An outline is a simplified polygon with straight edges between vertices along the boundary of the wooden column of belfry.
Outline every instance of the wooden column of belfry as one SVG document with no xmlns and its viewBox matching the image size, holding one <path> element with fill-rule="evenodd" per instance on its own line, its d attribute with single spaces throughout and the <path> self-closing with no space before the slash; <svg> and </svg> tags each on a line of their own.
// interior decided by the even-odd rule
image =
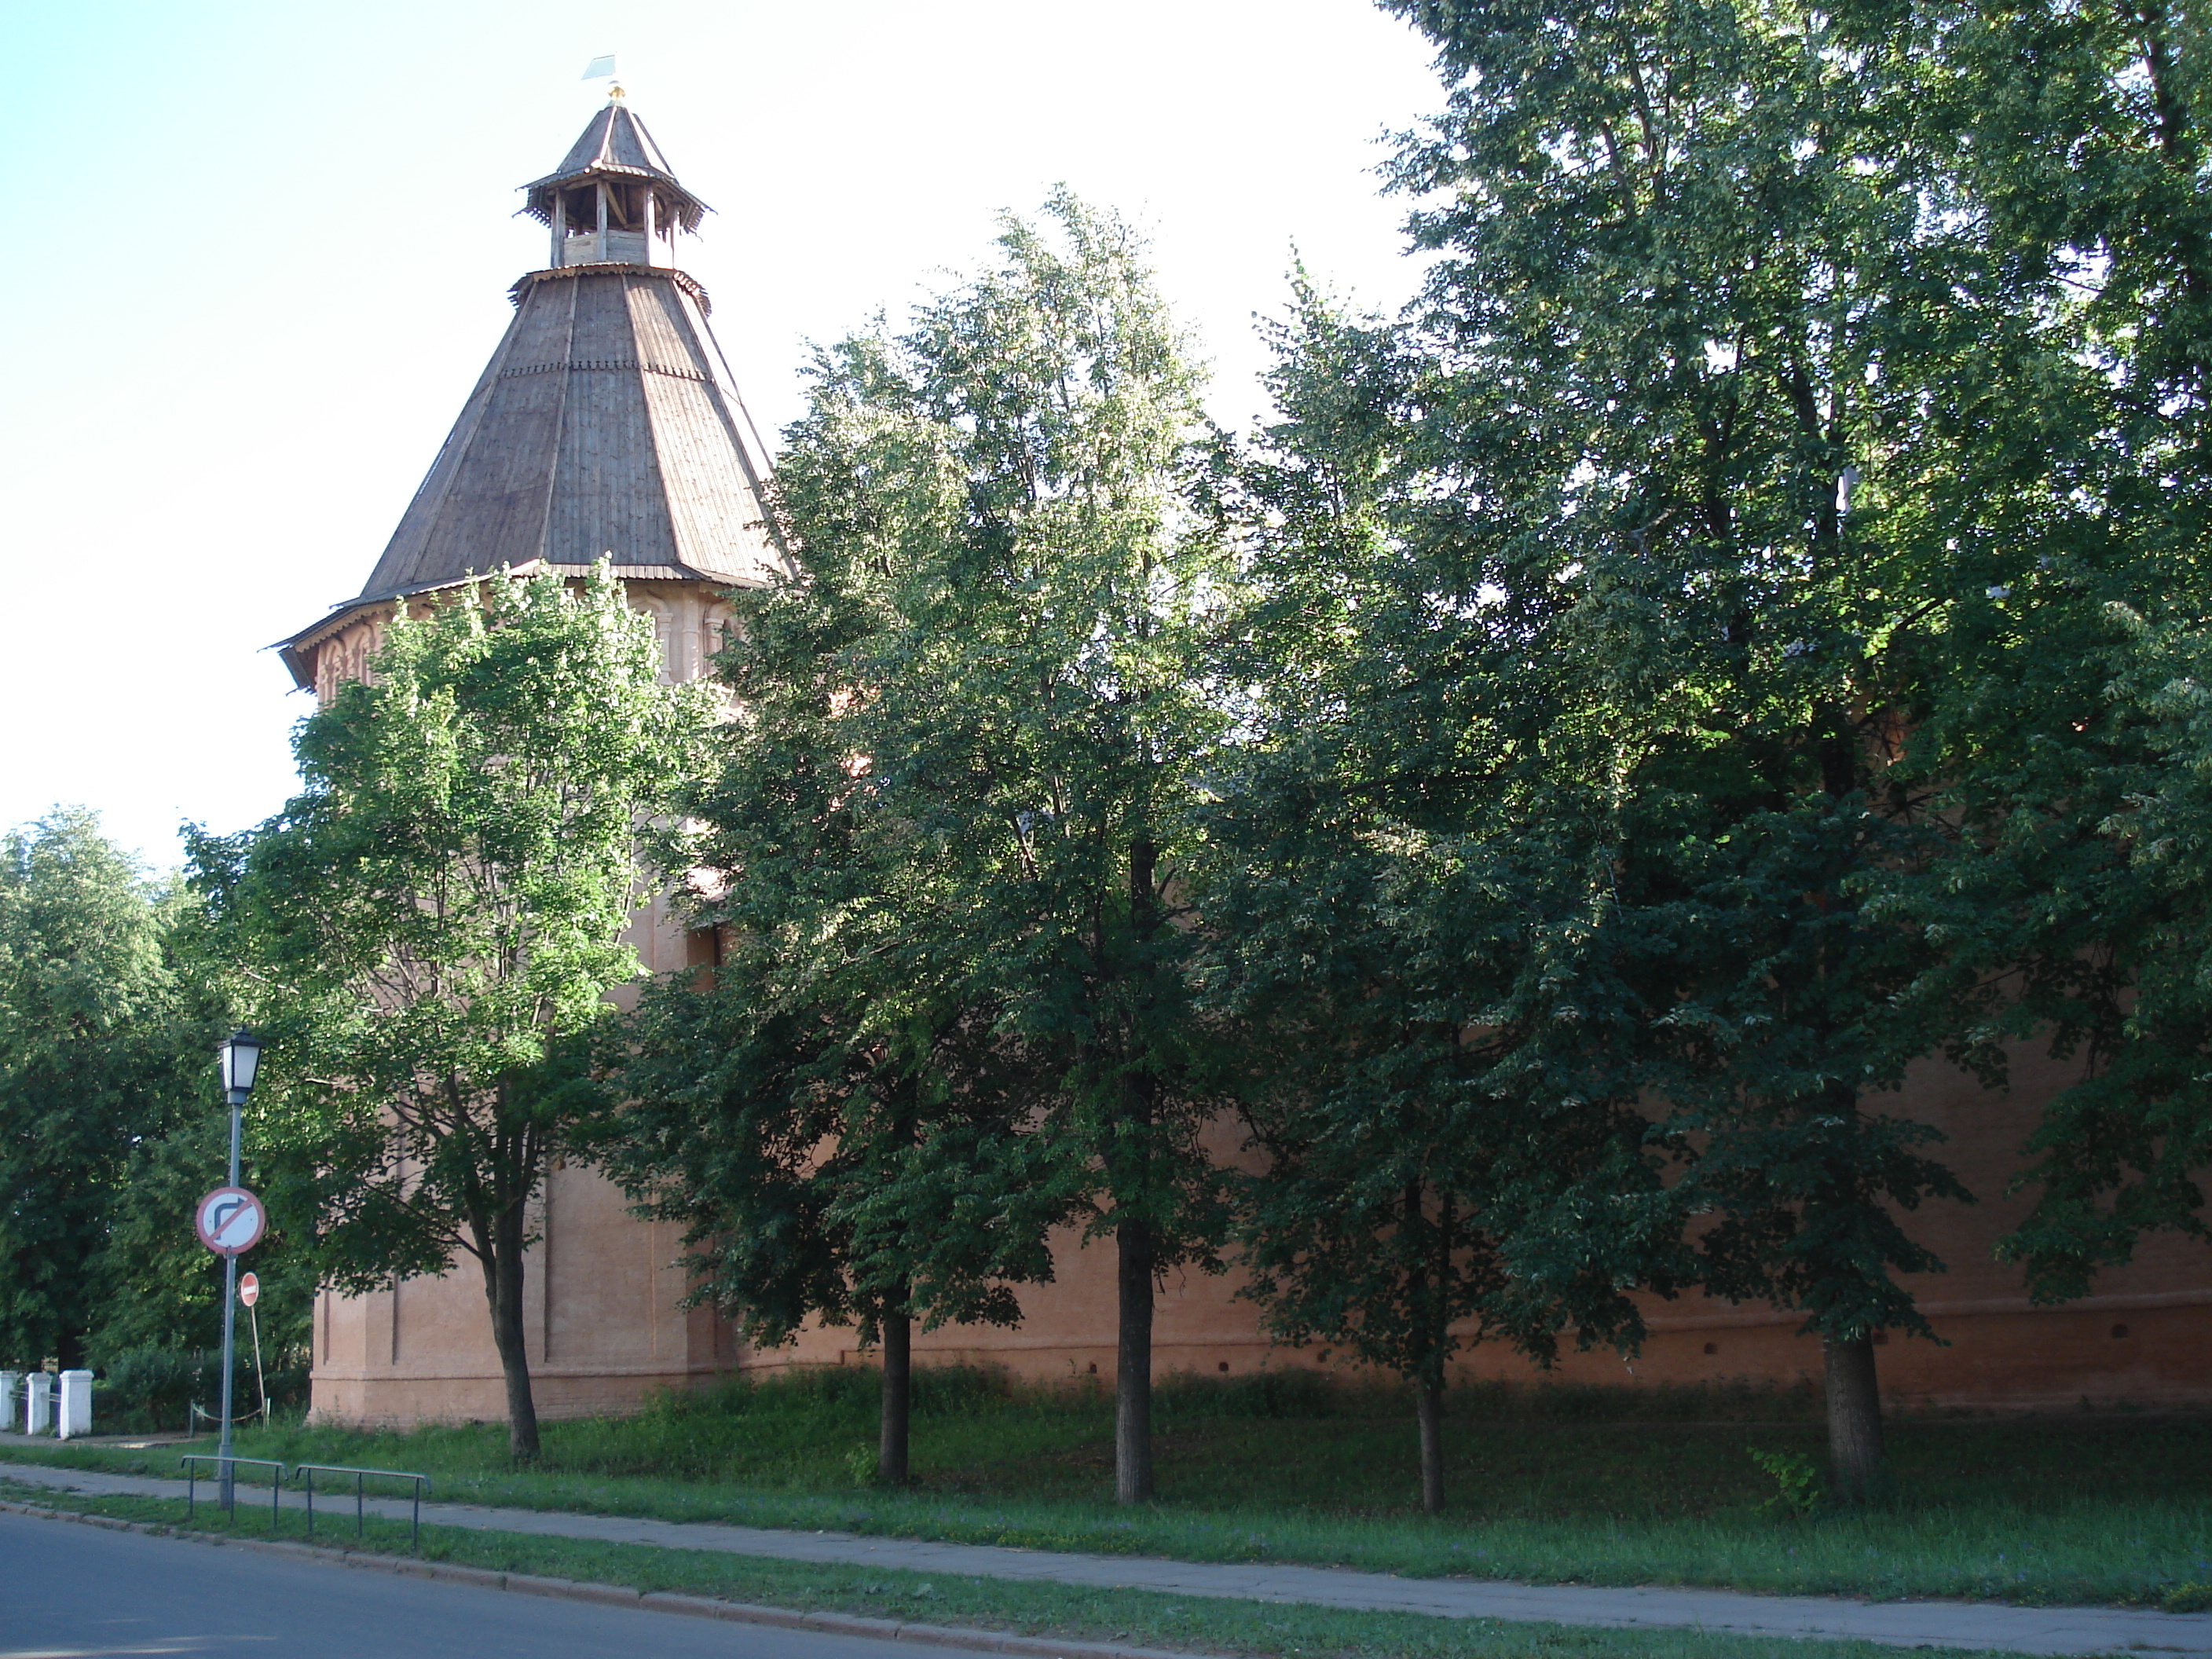
<svg viewBox="0 0 2212 1659">
<path fill-rule="evenodd" d="M 699 676 L 722 635 L 726 589 L 759 585 L 787 563 L 761 507 L 768 459 L 708 325 L 706 294 L 674 264 L 678 237 L 696 231 L 703 212 L 617 93 L 551 174 L 527 186 L 526 208 L 550 232 L 550 258 L 514 285 L 516 315 L 362 592 L 280 646 L 297 683 L 322 697 L 362 671 L 387 617 L 490 572 L 584 571 L 604 557 L 658 629 L 671 680 Z M 2087 1300 L 2053 1310 L 2031 1308 L 2018 1270 L 1995 1263 L 1991 1246 L 2026 1208 L 2004 1193 L 2041 1101 L 2069 1079 L 2065 1069 L 2023 1048 L 2012 1095 L 1997 1097 L 1952 1067 L 1923 1065 L 1901 1096 L 1870 1106 L 1935 1123 L 1951 1137 L 1945 1155 L 1983 1202 L 1936 1206 L 1905 1219 L 1952 1267 L 1915 1287 L 1948 1347 L 1897 1339 L 1877 1350 L 1883 1391 L 1907 1401 L 1982 1406 L 2212 1404 L 2212 1249 L 2172 1238 L 2155 1239 Z M 659 1388 L 696 1386 L 734 1367 L 862 1362 L 851 1330 L 811 1328 L 793 1349 L 752 1354 L 710 1313 L 684 1310 L 678 1230 L 634 1221 L 620 1194 L 588 1170 L 552 1173 L 527 1273 L 530 1354 L 543 1417 L 625 1410 Z M 466 1270 L 356 1297 L 321 1297 L 313 1320 L 313 1408 L 321 1417 L 366 1424 L 499 1418 L 504 1400 L 478 1276 Z M 988 1363 L 1032 1379 L 1110 1388 L 1115 1336 L 1114 1254 L 1061 1237 L 1054 1284 L 1024 1290 L 1021 1327 L 916 1333 L 915 1364 Z M 1820 1349 L 1794 1314 L 1691 1298 L 1650 1305 L 1652 1338 L 1632 1369 L 1608 1352 L 1565 1358 L 1557 1375 L 1573 1382 L 1817 1382 Z M 1166 1283 L 1154 1339 L 1160 1370 L 1215 1376 L 1293 1365 L 1345 1370 L 1342 1353 L 1271 1346 L 1236 1279 L 1192 1274 Z M 648 969 L 670 972 L 706 959 L 678 917 L 659 902 L 635 918 L 634 939 Z M 1508 1354 L 1484 1349 L 1462 1363 L 1464 1375 L 1528 1379 L 1535 1374 Z M 1240 1136 L 1225 1121 L 1212 1135 L 1218 1156 L 1237 1158 Z"/>
</svg>

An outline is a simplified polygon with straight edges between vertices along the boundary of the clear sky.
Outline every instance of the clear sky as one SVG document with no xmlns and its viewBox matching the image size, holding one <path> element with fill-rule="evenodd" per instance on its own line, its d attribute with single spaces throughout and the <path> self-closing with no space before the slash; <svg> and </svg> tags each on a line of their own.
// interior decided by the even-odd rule
<svg viewBox="0 0 2212 1659">
<path fill-rule="evenodd" d="M 983 258 L 1000 210 L 1032 210 L 1056 182 L 1130 215 L 1152 235 L 1164 288 L 1215 366 L 1215 416 L 1243 426 L 1262 409 L 1253 316 L 1280 309 L 1293 245 L 1319 278 L 1379 309 L 1395 309 L 1418 280 L 1397 228 L 1405 207 L 1377 194 L 1384 132 L 1410 127 L 1442 101 L 1421 40 L 1360 0 L 852 0 L 815 6 L 758 0 L 387 0 L 349 7 L 283 0 L 0 0 L 10 70 L 9 256 L 1 264 L 0 483 L 5 503 L 0 660 L 0 826 L 81 803 L 157 866 L 175 863 L 180 821 L 234 831 L 277 810 L 292 787 L 288 732 L 307 706 L 268 646 L 358 591 L 510 315 L 506 287 L 544 259 L 544 232 L 515 213 L 515 186 L 552 168 L 605 95 L 578 76 L 592 55 L 617 51 L 629 96 L 687 185 L 717 210 L 682 256 L 714 299 L 714 325 L 764 431 L 793 417 L 805 341 L 834 338 Z"/>
</svg>

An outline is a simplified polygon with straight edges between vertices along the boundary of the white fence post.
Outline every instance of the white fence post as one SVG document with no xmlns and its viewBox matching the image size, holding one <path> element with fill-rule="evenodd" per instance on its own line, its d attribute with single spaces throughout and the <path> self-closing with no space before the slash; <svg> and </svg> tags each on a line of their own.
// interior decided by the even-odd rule
<svg viewBox="0 0 2212 1659">
<path fill-rule="evenodd" d="M 37 1435 L 48 1431 L 52 1419 L 52 1376 L 41 1370 L 29 1374 L 26 1390 L 25 1434 Z"/>
<path fill-rule="evenodd" d="M 74 1370 L 60 1372 L 58 1438 L 65 1439 L 91 1433 L 93 1371 L 87 1370 Z"/>
<path fill-rule="evenodd" d="M 21 1380 L 21 1373 L 9 1370 L 0 1370 L 0 1425 L 11 1428 L 16 1414 L 17 1389 Z"/>
</svg>

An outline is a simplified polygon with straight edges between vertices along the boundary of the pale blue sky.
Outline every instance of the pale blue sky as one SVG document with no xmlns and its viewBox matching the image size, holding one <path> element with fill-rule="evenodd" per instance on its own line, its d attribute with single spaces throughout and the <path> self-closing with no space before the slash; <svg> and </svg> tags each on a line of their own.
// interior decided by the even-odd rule
<svg viewBox="0 0 2212 1659">
<path fill-rule="evenodd" d="M 717 210 L 684 258 L 713 294 L 716 331 L 765 430 L 794 415 L 804 341 L 834 337 L 983 256 L 999 209 L 1032 210 L 1056 181 L 1132 215 L 1152 234 L 1164 288 L 1216 366 L 1215 416 L 1242 425 L 1261 407 L 1251 313 L 1279 308 L 1293 241 L 1317 275 L 1380 308 L 1395 308 L 1416 281 L 1396 228 L 1404 208 L 1376 194 L 1381 133 L 1411 125 L 1441 101 L 1421 41 L 1358 0 L 1128 0 L 1113 7 L 1012 0 L 866 0 L 822 7 L 749 0 L 392 0 L 348 7 L 265 0 L 0 0 L 9 76 L 10 255 L 0 267 L 0 314 L 9 320 L 0 428 L 6 581 L 0 638 L 0 826 L 29 820 L 58 801 L 96 807 L 117 837 L 167 866 L 182 818 L 235 830 L 277 809 L 292 785 L 287 733 L 306 707 L 267 646 L 357 591 L 508 318 L 506 286 L 543 260 L 543 231 L 513 214 L 515 186 L 550 169 L 604 95 L 577 77 L 592 55 L 618 50 L 629 95 L 687 185 Z"/>
</svg>

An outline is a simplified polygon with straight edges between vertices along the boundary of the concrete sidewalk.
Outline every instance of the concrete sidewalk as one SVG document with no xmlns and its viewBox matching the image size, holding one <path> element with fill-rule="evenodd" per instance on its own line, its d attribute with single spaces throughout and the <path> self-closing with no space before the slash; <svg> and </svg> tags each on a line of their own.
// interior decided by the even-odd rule
<svg viewBox="0 0 2212 1659">
<path fill-rule="evenodd" d="M 2212 1659 L 2212 1615 L 2089 1607 L 2036 1608 L 1999 1604 L 1924 1601 L 1875 1602 L 1696 1589 L 1530 1585 L 1488 1580 L 1404 1578 L 1380 1573 L 1290 1565 L 1192 1563 L 1142 1558 L 1062 1553 L 1002 1547 L 426 1502 L 421 1517 L 428 1524 L 645 1545 L 845 1565 L 1152 1591 L 1175 1595 L 1614 1628 L 1688 1628 L 1752 1635 L 1858 1639 L 1893 1645 L 1997 1650 L 2045 1656 L 2130 1652 Z M 0 1462 L 0 1478 L 64 1492 L 182 1498 L 183 1481 Z M 370 1500 L 370 1512 L 404 1521 L 410 1510 L 405 1500 Z M 334 1497 L 329 1522 L 335 1541 L 346 1536 L 344 1508 Z M 37 1446 L 21 1436 L 0 1435 L 0 1445 Z M 251 1510 L 257 1489 L 247 1487 L 239 1500 Z M 288 1491 L 283 1508 L 300 1509 L 300 1495 Z"/>
</svg>

